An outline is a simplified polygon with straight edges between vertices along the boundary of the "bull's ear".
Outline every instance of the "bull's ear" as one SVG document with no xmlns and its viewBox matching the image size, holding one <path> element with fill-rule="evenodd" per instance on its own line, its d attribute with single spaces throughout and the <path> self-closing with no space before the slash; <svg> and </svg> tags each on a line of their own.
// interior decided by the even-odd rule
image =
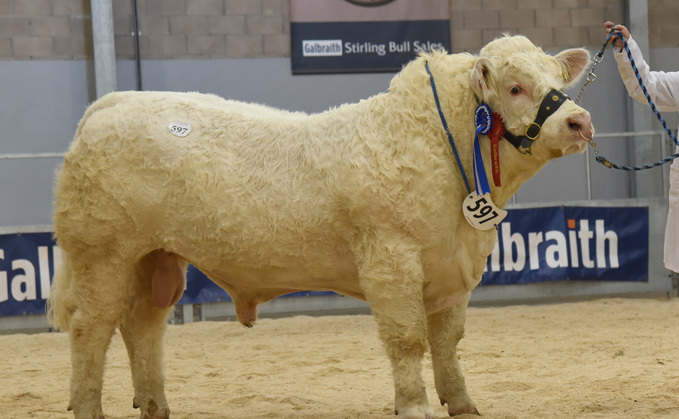
<svg viewBox="0 0 679 419">
<path fill-rule="evenodd" d="M 490 62 L 487 58 L 481 57 L 477 59 L 477 60 L 472 70 L 470 78 L 472 88 L 475 94 L 480 98 L 484 98 L 489 89 L 489 75 L 491 66 Z"/>
<path fill-rule="evenodd" d="M 584 74 L 584 70 L 590 65 L 590 55 L 587 50 L 578 48 L 579 49 L 571 49 L 565 50 L 555 56 L 556 60 L 561 65 L 564 82 L 566 87 L 578 81 L 580 77 Z"/>
</svg>

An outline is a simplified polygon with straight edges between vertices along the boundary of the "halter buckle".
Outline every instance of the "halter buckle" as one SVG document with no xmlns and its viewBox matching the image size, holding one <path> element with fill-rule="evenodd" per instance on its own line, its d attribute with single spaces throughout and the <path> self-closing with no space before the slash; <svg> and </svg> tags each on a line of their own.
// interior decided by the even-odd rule
<svg viewBox="0 0 679 419">
<path fill-rule="evenodd" d="M 541 132 L 541 126 L 534 122 L 531 122 L 526 129 L 524 134 L 526 138 L 527 138 L 532 141 L 533 141 L 538 138 Z M 535 132 L 533 136 L 529 131 Z M 535 129 L 532 128 L 535 127 Z"/>
</svg>

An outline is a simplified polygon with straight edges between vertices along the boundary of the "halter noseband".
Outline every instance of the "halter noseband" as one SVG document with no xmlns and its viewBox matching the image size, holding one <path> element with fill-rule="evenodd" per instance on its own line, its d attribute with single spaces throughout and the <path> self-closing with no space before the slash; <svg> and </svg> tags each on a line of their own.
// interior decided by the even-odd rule
<svg viewBox="0 0 679 419">
<path fill-rule="evenodd" d="M 524 135 L 517 136 L 508 131 L 505 133 L 504 138 L 512 144 L 518 151 L 529 152 L 531 146 L 534 140 L 538 138 L 541 132 L 541 128 L 547 118 L 557 111 L 564 102 L 571 99 L 567 95 L 560 91 L 552 88 L 542 100 L 539 110 L 535 119 L 526 129 Z"/>
</svg>

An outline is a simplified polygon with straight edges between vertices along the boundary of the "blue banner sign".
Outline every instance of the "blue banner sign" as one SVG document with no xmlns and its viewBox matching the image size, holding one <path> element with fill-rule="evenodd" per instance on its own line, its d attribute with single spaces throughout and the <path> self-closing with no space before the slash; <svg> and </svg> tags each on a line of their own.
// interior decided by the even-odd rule
<svg viewBox="0 0 679 419">
<path fill-rule="evenodd" d="M 49 295 L 51 280 L 54 274 L 54 267 L 61 261 L 59 249 L 55 244 L 51 233 L 24 233 L 22 234 L 14 234 L 0 235 L 0 316 L 8 316 L 44 313 L 45 302 Z"/>
<path fill-rule="evenodd" d="M 649 216 L 647 207 L 548 207 L 544 208 L 510 210 L 498 230 L 498 242 L 489 258 L 481 285 L 512 284 L 522 284 L 547 281 L 580 280 L 627 281 L 648 281 Z"/>
<path fill-rule="evenodd" d="M 416 57 L 419 52 L 440 49 L 450 50 L 450 24 L 448 0 L 429 0 L 425 2 L 417 0 L 366 1 L 356 0 L 291 0 L 291 65 L 293 74 L 352 72 L 397 72 L 404 65 Z"/>
<path fill-rule="evenodd" d="M 498 228 L 498 242 L 488 261 L 481 285 L 508 284 L 523 284 L 536 282 L 574 280 L 605 281 L 648 281 L 649 216 L 647 207 L 548 207 L 532 209 L 512 209 Z M 50 233 L 0 234 L 0 316 L 9 316 L 44 313 L 46 300 L 49 295 L 51 278 L 61 259 L 61 254 Z M 179 304 L 231 301 L 228 294 L 191 265 L 187 275 L 187 287 Z M 289 295 L 321 295 L 329 292 L 303 292 Z"/>
</svg>

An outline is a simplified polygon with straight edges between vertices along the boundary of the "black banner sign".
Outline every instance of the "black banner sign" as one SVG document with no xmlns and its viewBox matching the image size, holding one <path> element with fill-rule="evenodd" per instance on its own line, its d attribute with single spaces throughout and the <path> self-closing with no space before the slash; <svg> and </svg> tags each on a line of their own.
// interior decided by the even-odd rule
<svg viewBox="0 0 679 419">
<path fill-rule="evenodd" d="M 338 72 L 395 72 L 412 59 L 421 51 L 430 51 L 434 49 L 450 50 L 450 27 L 447 1 L 436 1 L 394 0 L 382 5 L 359 6 L 357 1 L 339 0 L 291 0 L 291 62 L 293 74 L 329 73 Z"/>
</svg>

